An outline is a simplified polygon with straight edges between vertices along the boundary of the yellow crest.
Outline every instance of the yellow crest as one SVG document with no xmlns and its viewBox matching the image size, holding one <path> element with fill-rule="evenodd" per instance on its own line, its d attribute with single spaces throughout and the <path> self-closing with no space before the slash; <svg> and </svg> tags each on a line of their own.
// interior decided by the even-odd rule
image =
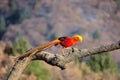
<svg viewBox="0 0 120 80">
<path fill-rule="evenodd" d="M 81 43 L 83 40 L 82 36 L 78 35 L 75 35 L 71 37 L 75 37 L 78 38 L 78 39 Z"/>
</svg>

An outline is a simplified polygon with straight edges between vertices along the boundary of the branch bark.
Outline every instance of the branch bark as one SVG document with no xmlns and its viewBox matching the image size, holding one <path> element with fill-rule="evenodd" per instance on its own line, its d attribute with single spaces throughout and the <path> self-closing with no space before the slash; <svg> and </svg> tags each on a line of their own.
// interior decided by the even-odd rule
<svg viewBox="0 0 120 80">
<path fill-rule="evenodd" d="M 26 67 L 29 62 L 33 60 L 42 60 L 53 66 L 56 66 L 62 69 L 65 69 L 65 65 L 70 62 L 74 60 L 76 58 L 80 57 L 80 58 L 96 54 L 99 54 L 103 52 L 106 52 L 115 50 L 120 49 L 120 41 L 106 45 L 102 45 L 98 47 L 96 47 L 89 49 L 81 49 L 73 48 L 69 49 L 69 51 L 65 56 L 53 54 L 48 52 L 45 52 L 43 51 L 36 54 L 31 57 L 27 56 L 29 57 L 25 57 L 22 59 L 17 60 L 11 69 L 11 70 L 7 78 L 7 80 L 18 80 L 18 79 L 23 71 Z"/>
</svg>

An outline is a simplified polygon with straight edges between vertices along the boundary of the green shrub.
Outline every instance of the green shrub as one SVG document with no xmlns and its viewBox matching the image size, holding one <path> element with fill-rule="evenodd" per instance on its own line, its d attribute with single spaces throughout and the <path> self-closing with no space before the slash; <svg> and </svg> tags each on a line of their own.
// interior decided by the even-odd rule
<svg viewBox="0 0 120 80">
<path fill-rule="evenodd" d="M 102 54 L 97 54 L 90 57 L 87 62 L 88 65 L 91 69 L 92 70 L 95 72 L 104 71 L 109 71 L 114 73 L 118 72 L 118 68 L 117 65 L 110 54 L 110 53 L 107 52 Z"/>
<path fill-rule="evenodd" d="M 77 33 L 81 35 L 85 33 L 85 30 L 84 29 L 80 27 L 80 28 Z"/>
<path fill-rule="evenodd" d="M 11 24 L 15 24 L 18 23 L 19 19 L 19 8 L 17 4 L 16 0 L 9 0 L 9 4 L 8 2 L 9 8 L 9 13 L 7 19 L 6 17 L 7 25 Z"/>
<path fill-rule="evenodd" d="M 1 39 L 4 33 L 6 28 L 6 24 L 5 19 L 2 15 L 0 18 L 0 39 Z"/>
<path fill-rule="evenodd" d="M 74 62 L 76 64 L 74 65 L 78 65 L 82 62 L 82 58 L 75 58 Z"/>
<path fill-rule="evenodd" d="M 85 33 L 85 29 L 81 27 L 77 28 L 76 28 L 72 30 L 70 34 L 73 34 L 71 35 L 76 34 L 80 34 L 81 35 Z"/>
<path fill-rule="evenodd" d="M 29 7 L 25 6 L 27 7 L 24 7 L 24 8 L 20 10 L 19 21 L 20 22 L 21 22 L 25 19 L 30 18 L 31 14 Z"/>
<path fill-rule="evenodd" d="M 6 25 L 4 17 L 0 17 L 0 32 L 5 30 L 5 27 Z"/>
<path fill-rule="evenodd" d="M 14 14 L 14 11 L 15 13 L 18 8 L 17 4 L 15 0 L 9 0 L 10 13 L 10 15 Z"/>
<path fill-rule="evenodd" d="M 29 65 L 28 65 L 25 73 L 29 75 L 32 73 L 33 74 L 37 76 L 37 80 L 52 80 L 52 77 L 50 71 L 46 68 L 44 64 L 38 61 L 33 61 L 32 63 L 31 61 Z"/>
<path fill-rule="evenodd" d="M 30 62 L 30 63 L 26 69 L 26 72 L 25 73 L 29 75 L 32 73 L 37 76 L 38 80 L 52 80 L 51 74 L 47 68 L 46 68 L 44 64 L 43 64 L 38 61 L 32 61 L 34 62 Z M 17 53 L 21 54 L 28 50 L 29 48 L 29 44 L 27 40 L 23 37 L 17 37 L 15 40 L 13 50 L 14 56 L 16 52 Z"/>
<path fill-rule="evenodd" d="M 82 75 L 88 75 L 93 73 L 93 72 L 90 68 L 86 63 L 85 60 L 84 62 L 82 58 L 77 58 L 74 60 L 75 66 L 77 66 L 82 73 Z"/>
<path fill-rule="evenodd" d="M 100 33 L 97 29 L 96 31 L 94 31 L 93 35 L 92 33 L 93 39 L 99 39 L 100 37 Z"/>
<path fill-rule="evenodd" d="M 26 6 L 23 8 L 19 8 L 18 4 L 17 4 L 16 0 L 9 0 L 9 4 L 10 12 L 8 17 L 6 18 L 8 26 L 10 24 L 14 24 L 21 23 L 24 19 L 29 18 L 30 18 L 31 14 L 30 10 L 28 6 Z"/>
<path fill-rule="evenodd" d="M 50 41 L 53 40 L 57 38 L 56 33 L 48 32 L 50 33 L 46 33 L 43 35 L 47 38 L 45 39 Z"/>
<path fill-rule="evenodd" d="M 17 37 L 15 40 L 13 50 L 13 54 L 15 55 L 17 53 L 21 54 L 28 50 L 30 46 L 27 40 L 23 37 Z"/>
<path fill-rule="evenodd" d="M 116 2 L 117 5 L 117 9 L 120 10 L 120 1 L 118 0 Z"/>
</svg>

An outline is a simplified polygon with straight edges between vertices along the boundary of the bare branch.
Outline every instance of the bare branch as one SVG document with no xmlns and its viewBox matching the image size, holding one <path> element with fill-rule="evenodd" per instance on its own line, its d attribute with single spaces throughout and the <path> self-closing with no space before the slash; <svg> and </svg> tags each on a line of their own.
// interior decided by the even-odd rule
<svg viewBox="0 0 120 80">
<path fill-rule="evenodd" d="M 103 52 L 106 52 L 115 50 L 120 49 L 120 41 L 118 41 L 118 42 L 106 45 L 101 45 L 101 46 L 89 49 L 83 49 L 79 50 L 81 49 L 72 48 L 68 51 L 70 52 L 66 54 L 68 55 L 63 56 L 59 55 L 54 55 L 50 53 L 46 52 L 37 53 L 33 58 L 35 60 L 41 60 L 45 61 L 49 64 L 51 65 L 61 67 L 59 68 L 64 69 L 65 68 L 65 64 L 66 64 L 74 60 L 74 59 L 79 57 L 80 58 L 96 54 L 99 54 Z"/>
<path fill-rule="evenodd" d="M 80 57 L 80 58 L 96 54 L 99 54 L 103 52 L 106 52 L 115 50 L 120 49 L 120 41 L 110 44 L 106 45 L 104 45 L 97 47 L 89 49 L 80 49 L 82 50 L 74 48 L 69 49 L 69 51 L 65 56 L 57 55 L 47 52 L 41 52 L 37 51 L 40 52 L 36 54 L 31 57 L 29 57 L 29 56 L 22 59 L 20 59 L 17 61 L 15 63 L 12 68 L 8 77 L 7 76 L 7 80 L 18 80 L 18 79 L 22 72 L 30 61 L 33 60 L 42 60 L 46 62 L 51 65 L 59 67 L 62 69 L 65 69 L 65 65 L 70 62 L 74 60 L 76 58 Z"/>
</svg>

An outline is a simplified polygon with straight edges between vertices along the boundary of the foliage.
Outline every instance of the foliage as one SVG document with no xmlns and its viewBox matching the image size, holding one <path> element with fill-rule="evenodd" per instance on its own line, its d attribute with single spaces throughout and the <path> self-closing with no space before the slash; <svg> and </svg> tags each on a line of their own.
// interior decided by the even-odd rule
<svg viewBox="0 0 120 80">
<path fill-rule="evenodd" d="M 6 27 L 6 23 L 4 17 L 0 17 L 0 40 L 2 36 L 3 35 L 6 28 L 5 25 Z"/>
<path fill-rule="evenodd" d="M 74 61 L 75 64 L 79 69 L 82 73 L 84 75 L 88 75 L 93 73 L 93 70 L 92 72 L 90 68 L 85 62 L 84 60 L 83 62 L 83 58 L 76 58 Z"/>
<path fill-rule="evenodd" d="M 19 22 L 23 21 L 25 19 L 30 18 L 31 14 L 29 7 L 25 6 L 27 7 L 25 7 L 21 10 L 20 11 L 20 16 L 19 14 L 20 18 L 19 16 Z"/>
<path fill-rule="evenodd" d="M 82 35 L 83 33 L 84 35 L 85 31 L 84 29 L 80 27 L 79 31 L 78 29 L 78 34 Z"/>
<path fill-rule="evenodd" d="M 10 55 L 14 54 L 13 53 L 13 48 L 11 42 L 7 42 L 4 49 L 4 53 Z"/>
<path fill-rule="evenodd" d="M 19 18 L 19 8 L 15 0 L 9 0 L 9 5 L 10 11 L 9 15 L 6 19 L 7 23 L 7 25 L 12 24 L 16 24 L 18 22 Z"/>
<path fill-rule="evenodd" d="M 118 0 L 116 2 L 117 5 L 117 9 L 120 10 L 120 1 Z"/>
<path fill-rule="evenodd" d="M 76 34 L 80 34 L 81 35 L 85 33 L 85 29 L 84 29 L 81 27 L 77 28 L 74 28 L 76 29 L 72 30 L 71 34 L 73 35 Z"/>
<path fill-rule="evenodd" d="M 37 76 L 38 80 L 52 80 L 52 77 L 50 71 L 46 68 L 44 64 L 38 61 L 33 61 L 32 63 L 31 61 L 27 68 L 26 73 L 26 74 L 30 75 L 32 73 Z"/>
<path fill-rule="evenodd" d="M 17 53 L 21 54 L 25 52 L 27 50 L 28 50 L 30 45 L 29 44 L 27 40 L 23 37 L 17 37 L 15 40 L 13 50 L 13 52 L 14 56 L 16 52 Z"/>
<path fill-rule="evenodd" d="M 51 75 L 49 71 L 44 65 L 44 64 L 41 63 L 37 61 L 34 61 L 30 63 L 27 68 L 26 73 L 26 74 L 30 75 L 32 73 L 36 75 L 38 79 L 39 80 L 52 80 L 51 77 Z M 29 44 L 27 40 L 23 37 L 18 37 L 15 39 L 14 46 L 13 51 L 15 56 L 15 53 L 20 53 L 21 54 L 25 52 L 25 51 L 29 49 Z"/>
<path fill-rule="evenodd" d="M 50 34 L 45 34 L 47 40 L 51 41 L 52 40 L 57 38 L 55 33 L 48 33 Z"/>
<path fill-rule="evenodd" d="M 87 63 L 88 65 L 91 69 L 92 70 L 95 72 L 103 71 L 107 71 L 115 73 L 118 72 L 118 68 L 117 65 L 110 54 L 111 53 L 106 52 L 106 53 L 99 54 L 91 56 L 88 60 Z"/>
<path fill-rule="evenodd" d="M 82 59 L 80 58 L 75 58 L 74 62 L 76 64 L 74 65 L 79 65 L 82 61 Z"/>
<path fill-rule="evenodd" d="M 5 30 L 5 24 L 6 26 L 5 21 L 4 17 L 0 17 L 0 32 Z"/>
<path fill-rule="evenodd" d="M 95 31 L 94 32 L 92 35 L 94 39 L 96 39 L 100 38 L 100 32 L 97 30 Z"/>
<path fill-rule="evenodd" d="M 30 18 L 31 14 L 29 7 L 26 6 L 20 9 L 16 1 L 14 0 L 10 0 L 9 3 L 10 11 L 9 15 L 6 19 L 7 21 L 7 25 L 12 24 L 16 24 L 22 22 L 24 19 L 29 18 Z"/>
<path fill-rule="evenodd" d="M 10 13 L 10 15 L 14 14 L 16 11 L 17 9 L 18 11 L 18 7 L 15 0 L 9 0 Z"/>
</svg>

